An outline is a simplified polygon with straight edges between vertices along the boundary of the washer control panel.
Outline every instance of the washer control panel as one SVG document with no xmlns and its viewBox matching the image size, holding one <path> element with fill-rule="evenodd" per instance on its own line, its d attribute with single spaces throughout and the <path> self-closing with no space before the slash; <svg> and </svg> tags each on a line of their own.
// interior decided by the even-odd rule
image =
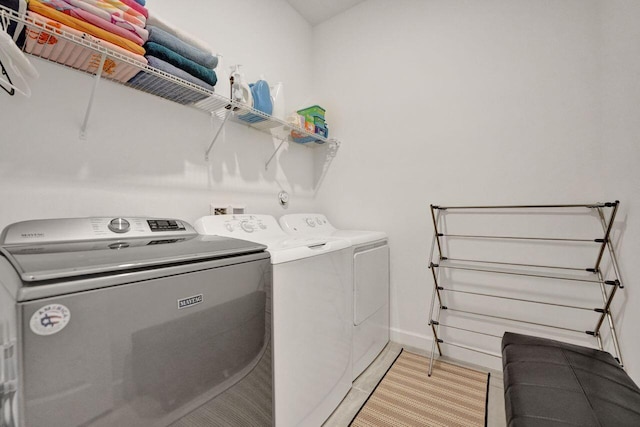
<svg viewBox="0 0 640 427">
<path fill-rule="evenodd" d="M 116 218 L 112 220 L 111 220 L 109 224 L 108 225 L 109 230 L 110 230 L 115 233 L 126 233 L 130 228 L 130 224 L 126 219 L 122 218 Z"/>
<path fill-rule="evenodd" d="M 249 233 L 254 233 L 259 232 L 264 230 L 268 230 L 268 225 L 260 218 L 256 216 L 251 215 L 247 215 L 237 216 L 233 215 L 226 219 L 224 223 L 225 229 L 230 232 Z"/>
<path fill-rule="evenodd" d="M 167 231 L 174 232 L 185 231 L 185 226 L 183 222 L 177 220 L 159 219 L 152 220 L 146 220 L 149 227 L 152 232 L 160 232 Z"/>
<path fill-rule="evenodd" d="M 179 236 L 183 237 L 197 234 L 193 228 L 186 222 L 175 219 L 166 219 L 135 217 L 90 217 L 85 218 L 50 219 L 25 221 L 9 225 L 4 230 L 0 239 L 0 243 L 7 245 L 14 244 L 50 243 L 108 239 L 157 237 L 164 236 Z"/>
</svg>

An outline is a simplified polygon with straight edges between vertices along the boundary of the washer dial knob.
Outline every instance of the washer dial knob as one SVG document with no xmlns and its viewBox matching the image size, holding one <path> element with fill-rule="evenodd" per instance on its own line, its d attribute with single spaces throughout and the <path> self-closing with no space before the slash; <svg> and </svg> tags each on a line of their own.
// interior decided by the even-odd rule
<svg viewBox="0 0 640 427">
<path fill-rule="evenodd" d="M 311 218 L 306 218 L 305 221 L 309 227 L 315 227 L 316 225 L 313 219 Z"/>
<path fill-rule="evenodd" d="M 130 224 L 126 219 L 122 218 L 114 218 L 116 219 L 112 219 L 108 225 L 109 230 L 110 230 L 115 233 L 124 233 L 128 232 L 130 228 Z"/>
<path fill-rule="evenodd" d="M 254 231 L 254 227 L 251 223 L 247 221 L 244 221 L 240 223 L 242 229 L 246 232 L 250 233 Z"/>
</svg>

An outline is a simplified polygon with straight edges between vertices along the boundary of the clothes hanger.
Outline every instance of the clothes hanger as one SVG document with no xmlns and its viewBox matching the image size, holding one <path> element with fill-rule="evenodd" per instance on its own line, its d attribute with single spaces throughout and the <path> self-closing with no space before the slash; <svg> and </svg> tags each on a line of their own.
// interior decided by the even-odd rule
<svg viewBox="0 0 640 427">
<path fill-rule="evenodd" d="M 0 88 L 2 89 L 11 96 L 14 96 L 16 91 L 10 78 L 2 61 L 0 61 Z M 3 83 L 8 83 L 8 88 L 3 85 Z"/>
<path fill-rule="evenodd" d="M 17 92 L 22 94 L 27 97 L 31 97 L 31 90 L 27 82 L 23 76 L 23 72 L 29 76 L 34 77 L 40 76 L 37 71 L 22 52 L 16 45 L 13 40 L 6 31 L 9 25 L 9 19 L 3 11 L 1 14 L 0 43 L 0 64 L 2 71 L 0 74 L 0 87 L 12 96 Z M 13 73 L 14 78 L 18 80 L 14 83 L 9 75 L 9 71 Z"/>
</svg>

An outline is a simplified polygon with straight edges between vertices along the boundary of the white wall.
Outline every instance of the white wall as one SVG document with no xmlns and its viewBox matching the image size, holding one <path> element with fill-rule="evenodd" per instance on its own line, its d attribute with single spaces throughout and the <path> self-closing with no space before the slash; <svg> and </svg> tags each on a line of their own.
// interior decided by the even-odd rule
<svg viewBox="0 0 640 427">
<path fill-rule="evenodd" d="M 323 152 L 296 145 L 287 148 L 266 172 L 263 166 L 275 146 L 269 137 L 230 123 L 206 163 L 203 157 L 215 129 L 205 114 L 105 81 L 100 84 L 86 142 L 77 138 L 92 81 L 88 76 L 40 60 L 32 60 L 43 76 L 32 84 L 33 98 L 0 96 L 0 196 L 0 226 L 27 218 L 93 215 L 138 215 L 175 216 L 191 221 L 206 213 L 211 200 L 246 204 L 250 212 L 283 213 L 275 198 L 281 188 L 293 193 L 289 212 L 323 209 L 339 227 L 384 230 L 390 234 L 392 249 L 392 313 L 393 339 L 409 344 L 428 347 L 427 315 L 432 283 L 426 264 L 432 232 L 428 204 L 497 203 L 555 203 L 621 199 L 622 208 L 615 232 L 626 288 L 618 300 L 621 311 L 618 327 L 630 372 L 638 382 L 640 371 L 634 357 L 640 350 L 635 331 L 640 293 L 634 292 L 640 236 L 638 149 L 638 4 L 632 0 L 598 1 L 528 1 L 524 0 L 450 1 L 397 0 L 391 9 L 387 0 L 370 0 L 312 29 L 284 0 L 225 2 L 182 1 L 178 11 L 170 0 L 152 0 L 149 8 L 210 43 L 224 58 L 225 66 L 241 62 L 250 81 L 262 74 L 270 81 L 284 81 L 287 111 L 315 102 L 326 107 L 331 133 L 344 142 L 315 198 Z"/>
<path fill-rule="evenodd" d="M 211 201 L 245 205 L 250 212 L 279 214 L 283 211 L 276 199 L 281 188 L 292 193 L 289 211 L 310 210 L 315 205 L 313 194 L 316 181 L 314 166 L 321 153 L 296 144 L 283 148 L 276 161 L 265 171 L 264 164 L 274 150 L 274 142 L 269 136 L 234 123 L 228 124 L 213 149 L 208 163 L 203 156 L 219 124 L 204 113 L 104 80 L 100 81 L 85 141 L 78 137 L 93 82 L 91 76 L 38 59 L 31 59 L 42 77 L 31 82 L 33 95 L 30 99 L 17 95 L 12 98 L 0 92 L 0 127 L 2 131 L 0 150 L 0 228 L 12 222 L 32 218 L 96 215 L 133 215 L 172 216 L 191 221 L 208 212 Z M 200 2 L 184 1 L 154 0 L 149 3 L 149 10 L 210 44 L 216 52 L 224 55 L 224 65 L 243 64 L 248 81 L 256 81 L 262 73 L 271 82 L 283 81 L 287 109 L 300 108 L 309 102 L 312 28 L 284 0 L 231 2 L 219 1 Z"/>
<path fill-rule="evenodd" d="M 389 232 L 392 256 L 391 316 L 394 339 L 403 343 L 429 348 L 428 309 L 433 281 L 427 268 L 432 229 L 428 207 L 430 203 L 445 205 L 475 204 L 582 203 L 607 199 L 602 174 L 600 87 L 600 13 L 597 1 L 437 1 L 399 0 L 391 8 L 385 0 L 370 0 L 315 28 L 315 83 L 320 105 L 326 105 L 329 126 L 345 142 L 319 194 L 321 204 L 339 226 L 379 229 Z M 489 230 L 499 235 L 500 224 Z"/>
<path fill-rule="evenodd" d="M 622 278 L 626 285 L 622 298 L 617 301 L 616 308 L 620 313 L 618 324 L 625 363 L 636 382 L 640 382 L 640 373 L 638 327 L 640 323 L 640 266 L 638 259 L 640 252 L 640 161 L 640 69 L 640 28 L 637 23 L 640 18 L 640 2 L 631 0 L 600 1 L 602 17 L 602 73 L 603 77 L 602 94 L 602 114 L 603 120 L 601 169 L 606 188 L 607 198 L 618 198 L 622 201 L 618 224 L 614 230 L 616 247 L 620 262 Z"/>
</svg>

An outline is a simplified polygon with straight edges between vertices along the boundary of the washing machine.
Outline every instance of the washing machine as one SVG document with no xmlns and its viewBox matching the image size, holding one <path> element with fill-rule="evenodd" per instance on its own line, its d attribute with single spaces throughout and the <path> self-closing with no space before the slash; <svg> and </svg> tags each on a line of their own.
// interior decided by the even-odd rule
<svg viewBox="0 0 640 427">
<path fill-rule="evenodd" d="M 6 226 L 0 238 L 0 425 L 4 427 L 141 426 L 164 426 L 180 421 L 203 408 L 219 407 L 220 421 L 247 420 L 247 425 L 273 425 L 270 311 L 271 264 L 264 245 L 230 238 L 200 235 L 187 223 L 178 219 L 93 217 L 26 221 Z"/>
<path fill-rule="evenodd" d="M 353 368 L 352 379 L 356 379 L 373 361 L 389 341 L 390 322 L 389 317 L 389 249 L 387 236 L 384 232 L 372 231 L 338 230 L 321 214 L 289 214 L 281 217 L 279 221 L 283 230 L 292 235 L 299 236 L 303 235 L 316 237 L 327 236 L 348 240 L 352 245 L 353 278 L 352 283 L 354 308 L 353 313 Z"/>
<path fill-rule="evenodd" d="M 302 426 L 307 427 L 319 427 L 329 417 L 351 388 L 352 357 L 351 352 L 352 330 L 351 325 L 352 309 L 350 245 L 346 240 L 324 237 L 290 236 L 281 229 L 274 217 L 267 215 L 219 215 L 200 218 L 193 225 L 201 234 L 229 236 L 253 241 L 266 245 L 271 257 L 273 273 L 273 342 L 275 422 L 278 427 Z"/>
</svg>

